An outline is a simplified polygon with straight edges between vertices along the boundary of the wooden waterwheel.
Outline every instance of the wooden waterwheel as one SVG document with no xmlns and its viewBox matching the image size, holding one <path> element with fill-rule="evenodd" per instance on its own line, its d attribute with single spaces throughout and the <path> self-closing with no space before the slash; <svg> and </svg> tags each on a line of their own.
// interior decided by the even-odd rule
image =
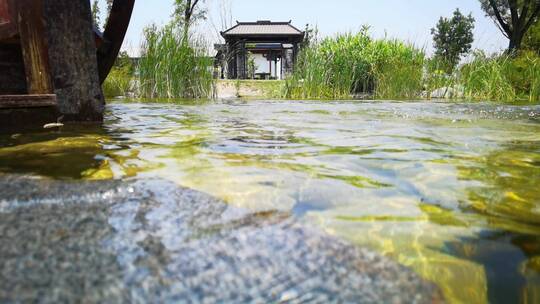
<svg viewBox="0 0 540 304">
<path fill-rule="evenodd" d="M 67 121 L 84 121 L 93 122 L 102 120 L 104 101 L 101 86 L 112 68 L 120 50 L 129 24 L 135 0 L 114 0 L 108 22 L 103 33 L 98 31 L 92 24 L 90 4 L 90 0 L 0 0 L 0 128 L 6 124 L 15 125 L 26 123 L 49 121 L 62 116 Z"/>
<path fill-rule="evenodd" d="M 128 28 L 134 6 L 135 0 L 114 0 L 110 15 L 107 20 L 108 20 L 103 33 L 94 28 L 96 39 L 98 67 L 100 82 L 103 83 L 112 68 L 121 48 L 123 42 Z"/>
</svg>

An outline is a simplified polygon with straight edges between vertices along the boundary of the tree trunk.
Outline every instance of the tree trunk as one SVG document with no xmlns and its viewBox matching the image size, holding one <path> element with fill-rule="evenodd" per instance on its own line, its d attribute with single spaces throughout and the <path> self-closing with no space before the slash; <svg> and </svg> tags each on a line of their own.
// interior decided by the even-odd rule
<svg viewBox="0 0 540 304">
<path fill-rule="evenodd" d="M 59 109 L 64 116 L 64 121 L 93 122 L 102 122 L 105 103 L 99 80 L 96 49 L 94 37 L 90 5 L 90 1 L 84 0 L 45 0 L 45 16 L 49 50 L 49 60 L 51 65 L 55 92 L 57 96 Z"/>
<path fill-rule="evenodd" d="M 188 42 L 189 28 L 193 12 L 192 9 L 192 2 L 191 0 L 187 0 L 185 9 L 184 14 L 183 36 L 183 40 L 182 41 L 185 46 L 187 46 Z"/>
<path fill-rule="evenodd" d="M 509 50 L 508 48 L 509 53 L 513 53 L 521 48 L 522 43 L 523 39 L 525 33 L 521 32 L 514 32 L 512 36 L 510 37 L 509 42 Z"/>
</svg>

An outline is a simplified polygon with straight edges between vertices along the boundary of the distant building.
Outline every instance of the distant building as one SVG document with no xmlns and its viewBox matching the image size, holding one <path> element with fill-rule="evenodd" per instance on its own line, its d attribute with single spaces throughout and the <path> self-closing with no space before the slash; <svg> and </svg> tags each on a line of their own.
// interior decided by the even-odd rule
<svg viewBox="0 0 540 304">
<path fill-rule="evenodd" d="M 292 25 L 291 21 L 287 22 L 259 21 L 255 22 L 239 22 L 231 28 L 221 33 L 226 43 L 215 45 L 217 53 L 216 58 L 216 65 L 219 70 L 218 77 L 232 79 L 284 79 L 293 72 L 300 44 L 304 41 L 305 33 Z"/>
</svg>

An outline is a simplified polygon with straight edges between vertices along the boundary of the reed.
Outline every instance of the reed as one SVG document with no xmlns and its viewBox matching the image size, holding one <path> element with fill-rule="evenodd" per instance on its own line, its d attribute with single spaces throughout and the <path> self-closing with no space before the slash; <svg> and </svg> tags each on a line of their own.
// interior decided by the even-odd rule
<svg viewBox="0 0 540 304">
<path fill-rule="evenodd" d="M 530 51 L 521 51 L 515 58 L 510 58 L 512 63 L 506 70 L 507 77 L 512 85 L 515 89 L 519 99 L 535 102 L 540 101 L 540 58 L 537 53 Z"/>
<path fill-rule="evenodd" d="M 509 102 L 519 100 L 534 102 L 540 101 L 540 57 L 534 52 L 522 52 L 513 56 L 503 54 L 488 56 L 481 52 L 476 52 L 464 63 L 454 69 L 440 58 L 428 58 L 423 50 L 412 45 L 395 39 L 374 39 L 370 37 L 368 27 L 356 33 L 341 34 L 321 41 L 317 39 L 301 50 L 294 73 L 286 82 L 282 95 L 286 98 L 297 99 L 346 99 L 359 95 L 368 96 L 378 99 L 406 99 L 431 98 L 434 92 L 450 99 L 459 99 Z"/>
<path fill-rule="evenodd" d="M 510 56 L 505 54 L 499 55 L 488 56 L 482 52 L 475 52 L 471 60 L 461 66 L 456 81 L 457 85 L 463 88 L 464 98 L 474 100 L 513 101 L 523 101 L 536 102 L 540 101 L 540 57 L 536 54 L 532 52 L 521 52 Z"/>
<path fill-rule="evenodd" d="M 288 98 L 303 98 L 346 99 L 356 94 L 372 93 L 379 98 L 412 98 L 422 92 L 422 69 L 425 58 L 424 52 L 412 46 L 397 40 L 374 40 L 369 36 L 368 28 L 364 27 L 361 31 L 355 34 L 349 33 L 311 43 L 309 47 L 303 49 L 300 55 L 296 69 L 291 78 L 286 83 L 284 95 Z"/>
<path fill-rule="evenodd" d="M 155 25 L 148 26 L 144 32 L 143 42 L 141 48 L 141 59 L 139 67 L 140 91 L 142 97 L 149 98 L 213 98 L 215 87 L 212 73 L 213 61 L 208 54 L 206 41 L 191 34 L 186 35 L 182 27 L 170 24 L 160 28 Z"/>
<path fill-rule="evenodd" d="M 424 87 L 423 79 L 424 71 L 423 67 L 426 61 L 426 57 L 423 51 L 409 44 L 396 40 L 380 40 L 373 43 L 371 49 L 374 58 L 373 62 L 374 66 L 374 94 L 375 98 L 384 99 L 414 99 L 421 95 Z"/>
<path fill-rule="evenodd" d="M 131 93 L 134 93 L 132 89 L 133 79 L 134 79 L 133 75 L 127 68 L 123 67 L 114 66 L 103 84 L 103 90 L 105 97 L 110 97 L 127 96 Z"/>
<path fill-rule="evenodd" d="M 465 98 L 473 100 L 483 100 L 506 101 L 515 100 L 517 96 L 516 91 L 511 84 L 508 77 L 508 73 L 512 64 L 512 59 L 506 56 L 502 56 L 490 58 L 481 53 L 476 53 L 471 61 L 463 65 L 460 69 L 457 83 L 463 88 Z"/>
</svg>

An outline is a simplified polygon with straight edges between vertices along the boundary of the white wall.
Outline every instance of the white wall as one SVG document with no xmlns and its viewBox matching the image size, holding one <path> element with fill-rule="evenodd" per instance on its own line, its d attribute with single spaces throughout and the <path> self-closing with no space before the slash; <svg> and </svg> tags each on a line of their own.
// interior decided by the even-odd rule
<svg viewBox="0 0 540 304">
<path fill-rule="evenodd" d="M 274 77 L 276 77 L 276 79 L 281 80 L 282 78 L 282 73 L 281 75 L 282 67 L 282 59 L 276 62 L 278 63 L 275 64 L 276 68 L 274 72 L 273 70 Z"/>
<path fill-rule="evenodd" d="M 253 56 L 256 68 L 256 73 L 270 73 L 269 63 L 267 59 L 263 57 L 263 54 L 253 54 L 250 56 Z"/>
</svg>

